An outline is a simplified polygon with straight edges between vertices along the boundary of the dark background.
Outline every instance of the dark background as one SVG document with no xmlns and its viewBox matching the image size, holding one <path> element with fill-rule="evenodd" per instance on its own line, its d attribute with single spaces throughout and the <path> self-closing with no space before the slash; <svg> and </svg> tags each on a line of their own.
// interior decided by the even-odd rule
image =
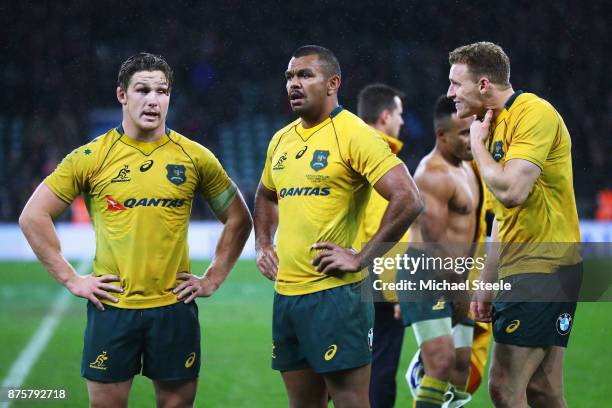
<svg viewBox="0 0 612 408">
<path fill-rule="evenodd" d="M 385 82 L 406 92 L 403 137 L 406 144 L 401 154 L 411 170 L 433 146 L 431 115 L 433 102 L 448 87 L 448 52 L 458 46 L 483 39 L 501 44 L 511 59 L 513 88 L 535 93 L 551 102 L 564 118 L 572 136 L 575 186 L 580 217 L 594 218 L 599 190 L 610 188 L 612 108 L 609 11 L 605 1 L 571 2 L 489 2 L 409 1 L 367 5 L 335 1 L 242 2 L 150 1 L 146 2 L 16 1 L 0 0 L 0 222 L 14 222 L 33 189 L 72 149 L 120 122 L 120 109 L 115 97 L 116 75 L 122 61 L 136 52 L 147 51 L 163 55 L 176 72 L 168 126 L 212 149 L 251 202 L 263 164 L 267 142 L 275 131 L 293 118 L 286 99 L 283 74 L 294 48 L 311 42 L 328 47 L 337 54 L 343 71 L 340 103 L 354 112 L 358 90 L 370 82 Z M 211 216 L 200 199 L 192 211 L 195 219 Z"/>
</svg>

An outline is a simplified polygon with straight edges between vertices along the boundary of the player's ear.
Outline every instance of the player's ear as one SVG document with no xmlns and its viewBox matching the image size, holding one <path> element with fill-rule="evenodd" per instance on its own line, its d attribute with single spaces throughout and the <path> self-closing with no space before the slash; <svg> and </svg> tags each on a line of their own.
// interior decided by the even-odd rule
<svg viewBox="0 0 612 408">
<path fill-rule="evenodd" d="M 478 87 L 481 94 L 483 94 L 489 90 L 491 86 L 491 83 L 487 77 L 481 77 L 478 81 Z"/>
<path fill-rule="evenodd" d="M 117 100 L 118 100 L 120 104 L 125 105 L 127 104 L 127 99 L 126 92 L 122 89 L 123 88 L 119 86 L 116 88 L 116 92 Z"/>
<path fill-rule="evenodd" d="M 330 96 L 338 93 L 339 88 L 341 83 L 340 76 L 336 74 L 334 74 L 328 79 L 327 84 L 327 95 Z"/>
<path fill-rule="evenodd" d="M 391 113 L 388 109 L 384 109 L 381 113 L 379 117 L 379 119 L 384 126 L 387 122 L 388 122 L 391 115 Z"/>
</svg>

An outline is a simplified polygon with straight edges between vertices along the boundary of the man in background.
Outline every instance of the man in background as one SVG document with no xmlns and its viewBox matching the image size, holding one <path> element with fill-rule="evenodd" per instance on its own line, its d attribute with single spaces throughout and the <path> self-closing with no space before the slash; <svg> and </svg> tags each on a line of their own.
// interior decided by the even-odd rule
<svg viewBox="0 0 612 408">
<path fill-rule="evenodd" d="M 415 172 L 415 179 L 426 208 L 410 228 L 410 242 L 407 254 L 414 258 L 440 257 L 446 259 L 458 259 L 475 258 L 475 244 L 486 239 L 485 209 L 483 202 L 483 187 L 476 168 L 472 162 L 469 138 L 471 120 L 458 118 L 453 102 L 443 95 L 437 99 L 434 109 L 434 126 L 436 141 L 434 149 L 421 160 Z M 466 316 L 468 309 L 467 295 L 449 297 L 447 293 L 434 294 L 429 292 L 423 301 L 412 301 L 400 292 L 401 313 L 405 324 L 413 327 L 425 375 L 421 378 L 412 379 L 411 388 L 416 388 L 416 408 L 440 407 L 448 398 L 445 394 L 450 390 L 453 400 L 470 401 L 466 392 L 470 370 L 470 360 L 474 329 L 474 322 Z M 408 279 L 464 282 L 468 274 L 469 268 L 450 270 L 432 270 L 423 267 Z M 403 277 L 404 270 L 399 275 Z"/>
<path fill-rule="evenodd" d="M 391 408 L 395 405 L 396 393 L 396 375 L 401 353 L 404 331 L 404 326 L 400 316 L 396 293 L 392 291 L 384 291 L 381 298 L 379 293 L 374 293 L 374 331 L 372 355 L 372 364 L 369 395 L 372 408 Z M 402 103 L 403 93 L 385 84 L 372 84 L 363 88 L 359 93 L 357 106 L 358 116 L 375 129 L 388 144 L 392 152 L 397 155 L 403 145 L 399 138 L 400 130 L 403 123 L 402 114 L 403 110 Z M 382 218 L 389 202 L 372 188 L 371 194 L 358 231 L 354 246 L 358 250 L 371 239 L 378 229 Z M 380 279 L 386 282 L 395 282 L 395 268 L 382 273 Z M 400 239 L 400 242 L 407 242 L 408 236 L 407 230 Z M 384 256 L 394 256 L 390 252 Z"/>
</svg>

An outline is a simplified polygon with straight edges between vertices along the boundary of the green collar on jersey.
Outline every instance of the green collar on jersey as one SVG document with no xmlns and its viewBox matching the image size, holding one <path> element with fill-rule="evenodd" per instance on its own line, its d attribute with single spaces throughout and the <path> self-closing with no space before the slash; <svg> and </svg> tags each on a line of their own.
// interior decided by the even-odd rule
<svg viewBox="0 0 612 408">
<path fill-rule="evenodd" d="M 523 91 L 522 90 L 518 90 L 513 93 L 513 94 L 507 101 L 504 106 L 506 110 L 509 110 L 516 99 L 519 95 L 523 93 Z"/>
<path fill-rule="evenodd" d="M 340 105 L 338 105 L 330 114 L 330 118 L 333 118 L 339 114 L 344 108 Z"/>
</svg>

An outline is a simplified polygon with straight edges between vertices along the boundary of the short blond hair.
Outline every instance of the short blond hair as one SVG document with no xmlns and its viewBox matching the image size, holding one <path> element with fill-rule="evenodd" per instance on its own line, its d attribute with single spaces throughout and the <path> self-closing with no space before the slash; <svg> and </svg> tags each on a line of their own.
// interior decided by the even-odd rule
<svg viewBox="0 0 612 408">
<path fill-rule="evenodd" d="M 478 42 L 459 47 L 449 53 L 449 64 L 466 64 L 473 75 L 479 78 L 483 76 L 487 77 L 491 82 L 508 87 L 510 84 L 510 60 L 504 51 L 499 45 L 489 42 Z"/>
</svg>

